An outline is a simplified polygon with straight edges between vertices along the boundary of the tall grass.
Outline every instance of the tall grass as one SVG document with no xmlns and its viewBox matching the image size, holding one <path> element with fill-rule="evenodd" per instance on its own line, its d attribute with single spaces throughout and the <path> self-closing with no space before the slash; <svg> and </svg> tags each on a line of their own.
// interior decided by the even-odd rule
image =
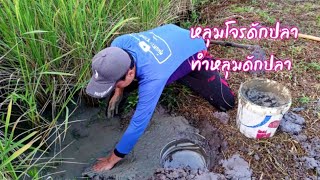
<svg viewBox="0 0 320 180">
<path fill-rule="evenodd" d="M 0 0 L 0 38 L 0 54 L 4 54 L 0 59 L 2 68 L 12 68 L 12 70 L 18 69 L 17 73 L 10 77 L 11 80 L 15 80 L 18 84 L 17 91 L 18 97 L 27 109 L 32 109 L 28 114 L 31 121 L 36 125 L 42 123 L 41 114 L 46 107 L 50 104 L 52 111 L 52 119 L 56 119 L 61 114 L 59 110 L 63 109 L 75 92 L 84 87 L 90 76 L 90 70 L 89 68 L 91 59 L 94 54 L 109 44 L 115 35 L 125 32 L 143 30 L 160 25 L 171 20 L 175 17 L 173 13 L 170 13 L 172 6 L 169 0 L 160 1 L 154 0 L 111 1 L 101 0 L 67 0 L 39 0 L 35 1 L 23 0 L 14 0 L 12 1 Z"/>
<path fill-rule="evenodd" d="M 68 96 L 74 93 L 71 91 L 77 90 L 77 86 L 82 86 L 89 74 L 88 68 L 90 63 L 90 58 L 95 51 L 101 49 L 107 44 L 114 32 L 131 19 L 113 18 L 105 6 L 105 0 L 98 3 L 90 2 L 87 5 L 84 1 L 44 0 L 37 1 L 19 0 L 13 1 L 1 1 L 2 7 L 0 11 L 0 26 L 1 30 L 0 52 L 3 54 L 10 51 L 2 60 L 2 65 L 15 69 L 19 69 L 17 76 L 11 77 L 12 80 L 20 81 L 17 92 L 22 102 L 29 109 L 33 110 L 28 112 L 30 120 L 35 124 L 41 123 L 40 114 L 36 114 L 39 109 L 38 105 L 45 106 L 52 105 L 53 119 L 56 119 L 56 108 L 63 107 L 68 100 Z M 87 10 L 86 5 L 92 6 Z"/>
<path fill-rule="evenodd" d="M 27 112 L 21 115 L 17 118 L 12 119 L 13 106 L 17 103 L 14 99 L 15 94 L 12 92 L 4 102 L 9 102 L 7 108 L 7 112 L 1 114 L 0 125 L 0 179 L 36 179 L 34 180 L 41 179 L 47 175 L 42 176 L 41 171 L 46 167 L 52 167 L 55 162 L 52 158 L 47 157 L 43 157 L 48 149 L 55 144 L 55 141 L 63 136 L 67 128 L 64 127 L 67 120 L 66 120 L 59 125 L 52 127 L 47 126 L 49 125 L 42 125 L 43 131 L 41 132 L 37 131 L 37 128 L 31 128 L 21 132 L 19 124 L 28 121 Z M 49 132 L 54 132 L 49 136 L 43 136 Z M 47 144 L 46 149 L 40 149 L 45 146 L 43 144 Z M 55 156 L 56 156 L 62 152 L 58 151 Z M 48 145 L 48 139 L 52 139 Z M 58 130 L 63 129 L 61 133 Z"/>
<path fill-rule="evenodd" d="M 178 6 L 180 1 L 189 1 L 187 0 L 143 0 L 119 1 L 112 0 L 108 3 L 108 7 L 109 6 L 115 7 L 111 9 L 113 14 L 116 14 L 120 8 L 122 10 L 121 14 L 124 18 L 137 17 L 139 18 L 139 23 L 133 25 L 135 29 L 145 30 L 149 28 L 153 28 L 160 25 L 165 23 L 170 22 L 175 18 L 178 12 L 176 12 Z"/>
<path fill-rule="evenodd" d="M 19 122 L 23 122 L 23 116 L 20 116 L 15 122 L 11 123 L 12 105 L 14 101 L 10 97 L 9 102 L 7 109 L 6 115 L 2 114 L 0 130 L 0 162 L 1 160 L 0 167 L 0 179 L 19 179 L 27 174 L 28 168 L 30 162 L 31 157 L 35 155 L 38 150 L 39 146 L 34 149 L 33 144 L 41 138 L 41 134 L 37 134 L 39 133 L 33 129 L 23 133 L 18 136 L 16 136 L 15 132 L 18 126 Z"/>
</svg>

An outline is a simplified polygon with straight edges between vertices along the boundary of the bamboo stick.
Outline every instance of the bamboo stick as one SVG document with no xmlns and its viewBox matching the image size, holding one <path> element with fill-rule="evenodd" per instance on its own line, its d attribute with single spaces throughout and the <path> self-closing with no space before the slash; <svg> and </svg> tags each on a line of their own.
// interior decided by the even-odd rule
<svg viewBox="0 0 320 180">
<path fill-rule="evenodd" d="M 310 35 L 303 34 L 299 33 L 298 36 L 300 38 L 309 39 L 310 40 L 319 41 L 320 43 L 320 37 L 318 37 Z"/>
</svg>

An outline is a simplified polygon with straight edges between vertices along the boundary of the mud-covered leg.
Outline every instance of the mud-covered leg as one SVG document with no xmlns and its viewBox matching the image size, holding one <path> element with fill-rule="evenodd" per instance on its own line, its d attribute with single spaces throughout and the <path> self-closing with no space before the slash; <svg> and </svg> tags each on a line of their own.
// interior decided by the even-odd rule
<svg viewBox="0 0 320 180">
<path fill-rule="evenodd" d="M 189 87 L 194 91 L 198 93 L 207 100 L 214 106 L 219 109 L 223 111 L 226 111 L 234 107 L 235 101 L 234 93 L 231 90 L 226 80 L 222 78 L 218 72 L 219 71 L 210 71 L 203 70 L 199 71 L 194 71 L 185 76 L 178 81 Z"/>
</svg>

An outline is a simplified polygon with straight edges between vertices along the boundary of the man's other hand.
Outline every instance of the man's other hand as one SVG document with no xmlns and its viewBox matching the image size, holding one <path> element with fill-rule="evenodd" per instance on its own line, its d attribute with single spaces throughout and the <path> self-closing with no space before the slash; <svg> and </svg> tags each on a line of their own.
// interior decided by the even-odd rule
<svg viewBox="0 0 320 180">
<path fill-rule="evenodd" d="M 107 112 L 107 118 L 111 118 L 115 115 L 113 114 L 118 114 L 118 108 L 123 96 L 123 89 L 117 88 L 116 88 L 115 92 L 112 98 L 110 99 Z"/>
</svg>

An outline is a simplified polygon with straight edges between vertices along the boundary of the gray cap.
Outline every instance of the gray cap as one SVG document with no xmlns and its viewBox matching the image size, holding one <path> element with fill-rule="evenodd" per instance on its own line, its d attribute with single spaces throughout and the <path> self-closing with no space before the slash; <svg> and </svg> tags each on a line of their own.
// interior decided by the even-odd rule
<svg viewBox="0 0 320 180">
<path fill-rule="evenodd" d="M 93 75 L 86 89 L 86 93 L 91 96 L 95 98 L 104 98 L 108 96 L 112 91 L 115 87 L 116 82 L 129 70 L 131 61 L 129 56 L 123 49 L 115 47 L 109 47 L 102 50 L 92 58 L 92 73 Z"/>
</svg>

